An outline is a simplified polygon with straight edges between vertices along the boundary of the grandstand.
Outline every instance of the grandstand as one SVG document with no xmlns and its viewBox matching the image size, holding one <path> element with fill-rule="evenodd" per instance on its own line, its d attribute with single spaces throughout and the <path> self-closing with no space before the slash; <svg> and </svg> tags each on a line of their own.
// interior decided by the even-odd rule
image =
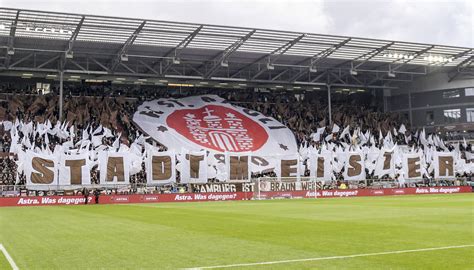
<svg viewBox="0 0 474 270">
<path fill-rule="evenodd" d="M 300 176 L 310 176 L 308 153 L 327 144 L 340 145 L 348 151 L 348 145 L 384 148 L 397 144 L 441 150 L 470 151 L 469 140 L 474 129 L 473 87 L 474 83 L 472 69 L 474 53 L 472 48 L 260 29 L 52 12 L 0 8 L 0 47 L 3 51 L 0 71 L 3 103 L 0 117 L 5 123 L 1 143 L 3 152 L 18 155 L 18 151 L 37 148 L 36 152 L 53 151 L 59 145 L 65 145 L 69 136 L 73 145 L 85 147 L 95 135 L 91 130 L 109 130 L 101 133 L 102 141 L 96 138 L 95 148 L 101 143 L 107 148 L 129 147 L 138 143 L 142 156 L 146 147 L 141 132 L 151 137 L 147 140 L 160 150 L 180 151 L 175 136 L 191 136 L 184 130 L 167 134 L 168 129 L 179 130 L 165 122 L 156 130 L 156 117 L 147 119 L 139 115 L 163 114 L 163 107 L 153 108 L 155 99 L 178 99 L 201 95 L 218 95 L 244 111 L 249 109 L 270 117 L 288 127 L 296 138 L 296 146 L 290 140 L 280 144 L 278 155 L 299 152 L 306 166 Z M 199 151 L 196 143 L 208 150 L 252 149 L 244 144 L 231 144 L 233 134 L 214 135 L 201 139 L 190 129 L 194 142 L 184 142 L 190 150 Z M 3 159 L 6 168 L 13 168 L 3 174 L 4 184 L 25 184 L 25 173 L 21 167 L 19 177 L 11 159 Z M 138 166 L 131 175 L 132 183 L 146 182 L 145 166 Z M 269 169 L 280 170 L 270 165 L 253 171 L 251 176 L 278 176 Z M 466 165 L 459 165 L 458 177 L 469 175 L 469 152 Z M 209 179 L 215 179 L 223 169 L 211 164 L 213 168 Z M 369 180 L 374 178 L 374 163 L 366 165 Z M 260 134 L 243 135 L 251 145 Z M 337 168 L 331 179 L 344 179 Z M 99 175 L 92 173 L 93 183 L 99 183 Z M 396 179 L 400 173 L 392 173 L 391 178 Z M 212 138 L 214 146 L 205 143 Z M 93 158 L 99 164 L 97 151 Z M 432 167 L 426 176 L 434 173 Z"/>
<path fill-rule="evenodd" d="M 5 76 L 4 80 L 22 78 L 22 82 L 51 84 L 57 86 L 61 95 L 64 83 L 85 85 L 106 82 L 116 85 L 151 85 L 157 88 L 166 87 L 190 87 L 244 89 L 291 90 L 295 93 L 309 91 L 326 91 L 329 99 L 336 93 L 352 93 L 358 91 L 372 91 L 383 97 L 381 103 L 385 111 L 396 111 L 406 113 L 412 127 L 429 126 L 442 132 L 472 130 L 471 108 L 465 105 L 469 101 L 460 102 L 447 98 L 423 102 L 416 98 L 430 91 L 437 91 L 433 97 L 445 90 L 459 89 L 460 94 L 451 94 L 455 99 L 472 95 L 472 90 L 461 91 L 472 86 L 472 66 L 474 53 L 472 48 L 426 44 L 259 29 L 99 16 L 2 8 L 0 12 L 1 77 Z M 455 123 L 452 130 L 441 128 L 453 118 Z M 329 122 L 333 118 L 329 107 Z M 427 111 L 425 106 L 434 106 Z M 461 116 L 451 117 L 451 113 Z"/>
<path fill-rule="evenodd" d="M 55 147 L 66 143 L 67 134 L 71 136 L 71 144 L 80 144 L 93 138 L 92 130 L 110 130 L 101 143 L 107 147 L 124 144 L 127 148 L 142 137 L 142 132 L 151 137 L 149 142 L 163 150 L 180 151 L 171 140 L 167 129 L 178 130 L 164 122 L 156 134 L 156 126 L 147 127 L 153 119 L 140 118 L 140 114 L 150 116 L 154 113 L 163 113 L 163 107 L 154 108 L 153 99 L 177 99 L 201 95 L 217 95 L 246 110 L 252 110 L 272 117 L 290 129 L 296 140 L 296 147 L 289 141 L 280 145 L 283 154 L 310 151 L 328 143 L 343 143 L 368 147 L 391 147 L 392 143 L 429 147 L 469 152 L 474 120 L 474 83 L 472 70 L 474 53 L 472 48 L 260 29 L 52 12 L 4 8 L 0 8 L 1 85 L 3 102 L 0 118 L 5 122 L 1 144 L 4 153 L 16 154 L 23 149 L 40 149 L 52 151 Z M 228 151 L 242 147 L 223 142 L 235 135 L 220 135 L 206 138 L 199 144 L 211 150 L 205 140 L 217 140 L 213 148 Z M 4 183 L 25 183 L 12 173 Z M 253 173 L 252 177 L 269 173 L 266 169 Z M 251 144 L 259 134 L 246 137 Z M 307 167 L 300 175 L 310 176 Z M 177 136 L 189 136 L 182 129 Z M 19 142 L 11 143 L 12 133 Z M 48 136 L 34 136 L 48 131 Z M 457 141 L 458 148 L 449 143 Z M 462 169 L 460 175 L 466 175 L 466 170 Z M 16 166 L 11 162 L 4 167 Z M 201 148 L 187 146 L 196 151 Z"/>
<path fill-rule="evenodd" d="M 474 167 L 474 48 L 263 29 L 8 8 L 0 8 L 0 252 L 0 269 L 17 268 L 12 256 L 21 268 L 60 269 L 213 268 L 348 268 L 343 261 L 351 261 L 353 268 L 442 268 L 468 269 L 473 264 L 472 194 L 450 194 L 472 192 Z M 204 202 L 200 204 L 155 204 L 163 202 Z M 43 247 L 39 235 L 52 242 Z M 37 205 L 52 206 L 39 208 L 15 207 Z M 206 201 L 238 201 L 219 204 Z M 369 197 L 344 200 L 339 197 Z M 319 198 L 340 198 L 322 202 Z M 431 194 L 427 196 L 393 196 Z"/>
</svg>

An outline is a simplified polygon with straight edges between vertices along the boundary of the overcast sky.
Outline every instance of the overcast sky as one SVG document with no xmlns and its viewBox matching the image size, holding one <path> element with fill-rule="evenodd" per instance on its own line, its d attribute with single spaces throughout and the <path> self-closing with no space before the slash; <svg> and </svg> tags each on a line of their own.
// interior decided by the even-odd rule
<svg viewBox="0 0 474 270">
<path fill-rule="evenodd" d="M 164 0 L 88 0 L 81 1 L 73 0 L 56 1 L 34 0 L 0 0 L 0 6 L 31 9 L 141 18 L 252 27 L 315 33 L 364 37 L 470 47 L 474 47 L 474 0 L 446 0 L 442 1 L 414 0 L 361 0 L 357 1 L 339 0 L 308 0 L 304 1 L 274 0 L 270 1 L 256 0 L 251 1 L 241 0 L 187 0 L 168 1 Z"/>
</svg>

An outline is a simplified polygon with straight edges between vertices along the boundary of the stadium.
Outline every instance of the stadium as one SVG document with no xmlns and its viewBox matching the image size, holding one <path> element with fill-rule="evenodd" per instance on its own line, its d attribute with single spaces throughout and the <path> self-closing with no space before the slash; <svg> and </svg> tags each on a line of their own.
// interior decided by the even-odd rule
<svg viewBox="0 0 474 270">
<path fill-rule="evenodd" d="M 0 269 L 415 269 L 472 269 L 474 265 L 474 198 L 472 194 L 474 166 L 474 48 L 468 47 L 241 27 L 0 7 L 0 251 Z"/>
</svg>

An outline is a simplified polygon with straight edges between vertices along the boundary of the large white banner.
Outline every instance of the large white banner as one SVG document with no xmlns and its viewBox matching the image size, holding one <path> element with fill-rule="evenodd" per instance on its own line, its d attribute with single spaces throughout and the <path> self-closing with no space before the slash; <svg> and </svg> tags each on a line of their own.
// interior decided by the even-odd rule
<svg viewBox="0 0 474 270">
<path fill-rule="evenodd" d="M 310 153 L 308 161 L 308 168 L 310 171 L 310 176 L 317 180 L 326 181 L 331 181 L 333 173 L 332 168 L 332 156 L 331 152 L 323 152 L 321 153 Z"/>
<path fill-rule="evenodd" d="M 252 152 L 253 157 L 251 167 L 253 172 L 262 171 L 269 168 L 266 158 L 282 155 L 294 154 L 298 153 L 295 137 L 288 128 L 273 118 L 251 110 L 230 104 L 226 100 L 215 95 L 206 95 L 202 96 L 193 96 L 180 99 L 160 99 L 143 103 L 134 115 L 133 120 L 144 131 L 154 139 L 177 153 L 184 149 L 191 151 L 207 150 L 211 153 L 210 157 L 214 158 L 216 154 L 224 154 L 228 152 L 240 153 L 245 152 Z"/>
<path fill-rule="evenodd" d="M 350 152 L 346 154 L 346 161 L 344 171 L 344 180 L 351 181 L 357 181 L 364 180 L 366 179 L 365 164 L 365 158 L 363 154 L 356 152 Z"/>
<path fill-rule="evenodd" d="M 435 152 L 433 161 L 434 163 L 434 173 L 435 179 L 454 179 L 455 177 L 455 158 L 454 153 L 450 152 Z"/>
<path fill-rule="evenodd" d="M 27 188 L 34 189 L 49 189 L 50 187 L 58 184 L 57 179 L 57 158 L 53 155 L 39 154 L 32 151 L 26 151 L 25 155 L 25 159 L 24 170 L 26 178 L 26 184 Z"/>
<path fill-rule="evenodd" d="M 100 183 L 105 185 L 106 184 L 129 184 L 130 180 L 130 168 L 132 164 L 130 157 L 130 154 L 126 153 L 119 152 L 105 151 L 99 152 Z"/>
<path fill-rule="evenodd" d="M 78 185 L 76 186 L 85 185 L 90 185 L 91 183 L 90 170 L 91 172 L 91 163 L 89 160 L 89 152 L 84 153 L 80 154 L 67 155 L 63 153 L 60 158 L 59 163 L 59 185 Z"/>
<path fill-rule="evenodd" d="M 175 169 L 176 162 L 175 153 L 172 151 L 163 152 L 159 152 L 154 149 L 149 149 L 145 162 L 145 166 L 148 184 L 167 184 L 176 182 L 176 167 Z"/>
<path fill-rule="evenodd" d="M 296 178 L 297 181 L 300 181 L 300 177 L 302 173 L 301 174 L 300 158 L 299 154 L 295 154 L 291 155 L 287 155 L 278 157 L 277 160 L 275 168 L 275 175 L 276 173 L 278 179 L 281 180 L 281 178 Z"/>
<path fill-rule="evenodd" d="M 199 151 L 187 151 L 183 150 L 180 155 L 179 159 L 181 172 L 180 177 L 180 183 L 207 183 L 208 177 L 207 179 L 208 169 L 207 153 L 205 150 Z"/>
<path fill-rule="evenodd" d="M 423 157 L 421 153 L 405 153 L 407 154 L 403 154 L 403 168 L 404 178 L 408 180 L 419 180 L 423 179 L 423 173 L 422 169 L 425 166 Z"/>
<path fill-rule="evenodd" d="M 393 178 L 395 177 L 395 163 L 394 148 L 390 149 L 386 149 L 384 148 L 380 150 L 376 161 L 375 171 L 375 175 L 379 177 L 381 177 L 385 175 L 388 175 Z"/>
<path fill-rule="evenodd" d="M 252 152 L 232 153 L 226 151 L 225 156 L 226 180 L 243 180 L 250 181 L 251 177 L 251 168 Z"/>
</svg>

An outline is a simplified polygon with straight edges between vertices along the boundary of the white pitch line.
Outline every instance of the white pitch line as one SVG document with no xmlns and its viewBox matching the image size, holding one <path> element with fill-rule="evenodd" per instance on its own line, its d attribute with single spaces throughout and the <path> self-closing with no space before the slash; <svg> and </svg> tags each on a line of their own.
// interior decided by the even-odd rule
<svg viewBox="0 0 474 270">
<path fill-rule="evenodd" d="M 12 270 L 19 270 L 18 266 L 16 264 L 13 259 L 10 255 L 6 249 L 3 245 L 4 244 L 0 244 L 0 249 L 4 255 L 11 266 Z"/>
<path fill-rule="evenodd" d="M 324 257 L 320 257 L 300 259 L 285 260 L 275 261 L 259 262 L 253 263 L 246 263 L 225 265 L 213 266 L 207 266 L 188 268 L 184 269 L 191 270 L 210 269 L 223 268 L 244 267 L 251 266 L 266 265 L 281 264 L 297 262 L 314 261 L 327 260 L 340 259 L 362 257 L 375 256 L 382 255 L 397 254 L 418 252 L 433 251 L 438 250 L 453 249 L 470 247 L 474 247 L 474 244 L 468 245 L 449 246 L 429 248 L 417 249 L 406 250 L 392 251 L 372 253 L 358 254 L 339 256 Z"/>
</svg>

